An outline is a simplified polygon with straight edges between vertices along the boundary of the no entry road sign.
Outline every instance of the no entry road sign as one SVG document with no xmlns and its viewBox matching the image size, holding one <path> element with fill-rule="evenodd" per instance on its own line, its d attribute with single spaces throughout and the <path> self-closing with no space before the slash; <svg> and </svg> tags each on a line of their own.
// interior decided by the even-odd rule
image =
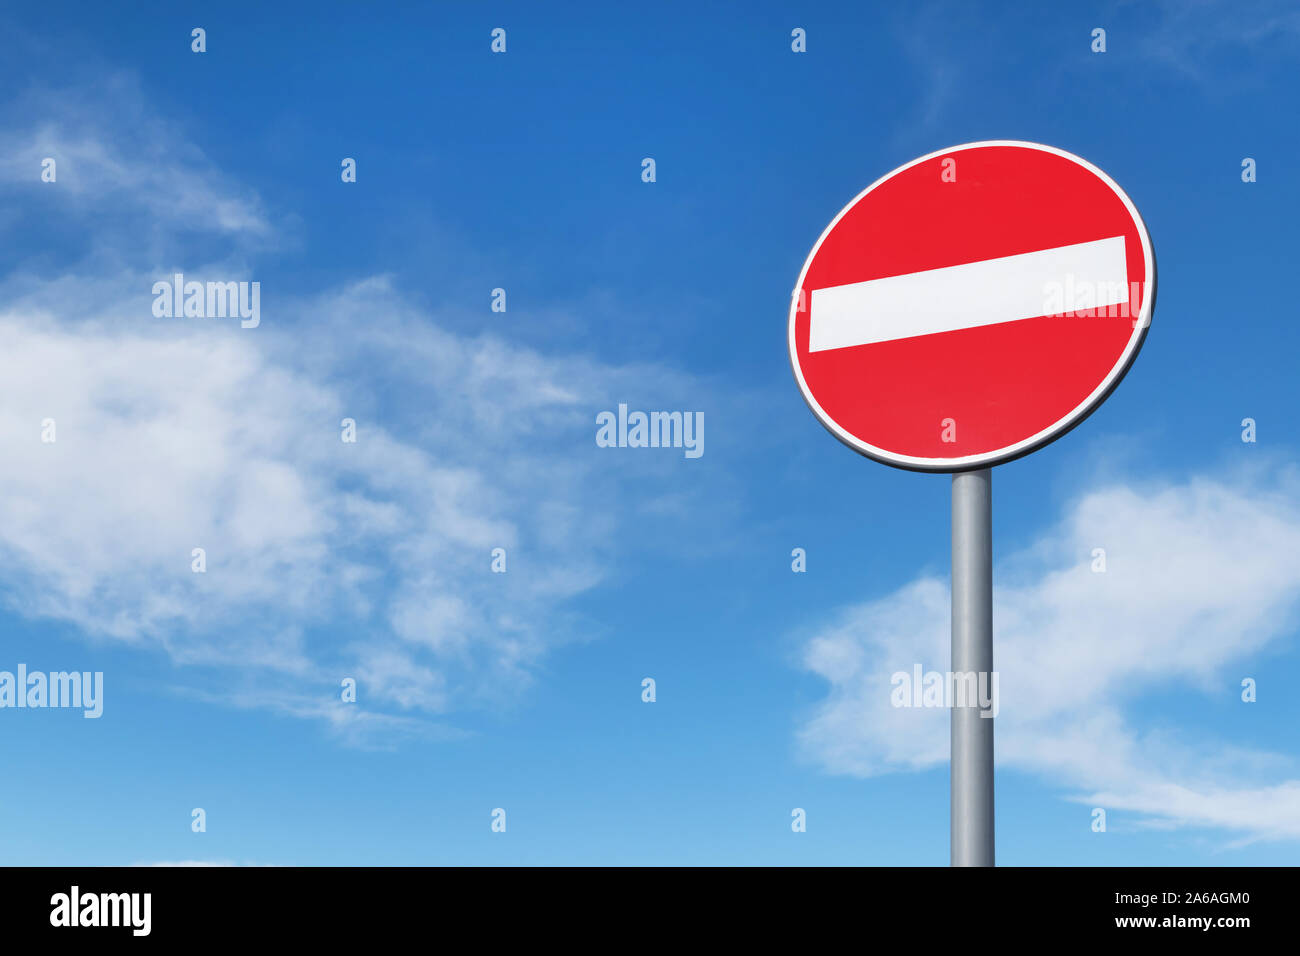
<svg viewBox="0 0 1300 956">
<path fill-rule="evenodd" d="M 980 469 L 1021 456 L 1049 442 L 1080 422 L 1106 398 L 1133 362 L 1149 326 L 1155 295 L 1155 262 L 1147 230 L 1129 197 L 1101 169 L 1061 149 L 1026 142 L 990 141 L 962 145 L 923 156 L 889 173 L 854 198 L 826 228 L 804 263 L 790 306 L 788 337 L 793 372 L 807 403 L 826 428 L 855 450 L 890 465 L 914 470 L 952 472 Z"/>
<path fill-rule="evenodd" d="M 855 197 L 824 230 L 803 266 L 789 309 L 788 346 L 793 372 L 806 402 L 828 430 L 860 453 L 899 468 L 952 473 L 952 673 L 989 682 L 994 678 L 992 600 L 992 466 L 1030 452 L 1071 429 L 1103 401 L 1131 366 L 1149 327 L 1155 296 L 1155 261 L 1146 228 L 1129 197 L 1103 171 L 1066 151 L 1031 143 L 988 140 L 924 155 L 888 174 Z M 956 704 L 951 710 L 951 864 L 958 866 L 995 865 L 993 727 L 996 708 Z"/>
</svg>

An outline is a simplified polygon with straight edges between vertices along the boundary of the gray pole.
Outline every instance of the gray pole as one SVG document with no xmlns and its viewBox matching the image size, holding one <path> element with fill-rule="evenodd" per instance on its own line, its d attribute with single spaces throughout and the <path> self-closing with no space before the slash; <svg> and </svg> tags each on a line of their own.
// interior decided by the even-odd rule
<svg viewBox="0 0 1300 956">
<path fill-rule="evenodd" d="M 962 673 L 984 674 L 991 694 L 993 663 L 992 622 L 991 471 L 984 469 L 952 475 L 952 611 L 951 666 L 956 686 L 960 689 Z M 994 866 L 994 718 L 981 716 L 978 706 L 958 706 L 955 698 L 951 713 L 951 866 Z"/>
</svg>

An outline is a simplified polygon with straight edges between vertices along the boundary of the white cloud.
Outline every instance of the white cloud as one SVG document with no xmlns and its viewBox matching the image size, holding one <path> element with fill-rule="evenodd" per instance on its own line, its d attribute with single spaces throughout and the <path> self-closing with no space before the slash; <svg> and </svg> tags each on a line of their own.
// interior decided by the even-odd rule
<svg viewBox="0 0 1300 956">
<path fill-rule="evenodd" d="M 126 74 L 112 74 L 91 90 L 31 89 L 12 99 L 5 112 L 16 119 L 0 127 L 0 185 L 27 188 L 29 197 L 52 201 L 66 214 L 80 218 L 99 212 L 96 233 L 120 235 L 123 226 L 133 230 L 132 241 L 139 246 L 141 225 L 155 237 L 181 232 L 210 233 L 245 239 L 269 236 L 273 228 L 257 195 L 223 174 L 174 122 L 165 121 L 150 110 L 135 81 Z M 42 163 L 47 157 L 55 160 L 57 179 L 52 185 L 41 182 Z"/>
<path fill-rule="evenodd" d="M 233 867 L 237 865 L 233 861 L 221 860 L 204 861 L 200 860 L 184 860 L 179 861 L 140 862 L 131 864 L 136 867 L 169 868 L 167 867 L 186 868 Z"/>
<path fill-rule="evenodd" d="M 510 697 L 553 643 L 569 639 L 558 604 L 602 581 L 610 555 L 619 490 L 594 445 L 594 414 L 604 393 L 646 386 L 639 372 L 512 347 L 491 336 L 468 339 L 447 333 L 401 302 L 386 282 L 374 280 L 296 307 L 312 312 L 314 344 L 298 341 L 303 325 L 251 333 L 207 319 L 187 324 L 140 315 L 132 321 L 66 320 L 20 311 L 0 312 L 0 442 L 9 451 L 0 476 L 0 573 L 9 605 L 28 615 L 69 621 L 89 633 L 164 647 L 178 662 L 260 667 L 303 678 L 359 677 L 366 693 L 401 709 L 443 713 L 463 694 Z M 304 630 L 337 632 L 342 624 L 349 633 L 309 653 Z M 507 548 L 508 573 L 490 573 L 491 550 Z M 357 443 L 340 441 L 340 422 L 357 419 Z M 191 572 L 191 550 L 205 548 L 207 573 Z M 380 410 L 389 390 L 402 395 L 401 409 Z M 387 315 L 383 333 L 354 318 Z M 343 345 L 343 359 L 325 358 L 325 341 Z M 45 420 L 53 419 L 57 441 L 40 440 Z"/>
<path fill-rule="evenodd" d="M 184 860 L 177 861 L 141 862 L 132 864 L 132 866 L 139 867 L 168 868 L 168 867 L 187 868 L 228 867 L 245 866 L 251 867 L 274 866 L 274 864 L 242 863 L 226 860 Z"/>
<path fill-rule="evenodd" d="M 1133 812 L 1151 824 L 1223 827 L 1254 837 L 1300 837 L 1300 779 L 1290 758 L 1235 749 L 1220 741 L 1186 741 L 1139 713 L 1144 695 L 1178 688 L 1190 693 L 1237 695 L 1240 676 L 1230 668 L 1274 642 L 1293 637 L 1300 592 L 1300 483 L 1293 471 L 1269 480 L 1251 472 L 1230 480 L 1201 477 L 1163 486 L 1108 486 L 1073 501 L 1059 525 L 1030 548 L 1001 563 L 995 577 L 995 667 L 1001 676 L 996 755 L 1000 764 L 1039 773 L 1092 805 Z M 925 576 L 879 600 L 851 608 L 803 644 L 803 665 L 829 682 L 829 696 L 799 730 L 805 754 L 832 772 L 863 776 L 940 765 L 948 758 L 948 711 L 892 707 L 890 675 L 919 663 L 927 670 L 947 671 L 950 612 L 947 581 Z M 1106 549 L 1107 571 L 1091 571 L 1093 548 Z"/>
<path fill-rule="evenodd" d="M 1244 3 L 1239 0 L 1163 0 L 1143 11 L 1154 16 L 1154 22 L 1135 32 L 1134 38 L 1144 60 L 1163 65 L 1208 88 L 1240 83 L 1243 79 L 1239 71 L 1214 69 L 1224 55 L 1246 51 L 1254 58 L 1260 58 L 1273 47 L 1289 53 L 1300 39 L 1300 10 L 1287 0 L 1254 0 Z"/>
<path fill-rule="evenodd" d="M 701 407 L 698 384 L 654 365 L 613 366 L 584 356 L 546 354 L 490 334 L 457 334 L 405 299 L 389 276 L 366 277 L 305 296 L 284 295 L 272 274 L 246 268 L 262 242 L 279 241 L 257 196 L 219 173 L 175 126 L 153 115 L 129 81 L 117 79 L 95 92 L 32 93 L 22 114 L 48 117 L 36 126 L 0 127 L 0 186 L 27 213 L 49 201 L 73 224 L 66 249 L 0 279 L 0 550 L 0 600 L 29 617 L 67 621 L 89 634 L 165 651 L 176 663 L 222 669 L 224 676 L 183 690 L 197 697 L 323 720 L 348 741 L 424 732 L 410 721 L 438 719 L 463 707 L 513 701 L 552 647 L 589 636 L 565 603 L 603 581 L 613 557 L 623 499 L 684 465 L 680 456 L 602 457 L 595 443 L 595 412 L 632 397 L 659 407 Z M 151 314 L 152 282 L 176 270 L 192 277 L 262 281 L 262 325 L 253 331 L 221 319 L 157 319 Z M 56 192 L 40 192 L 38 153 L 61 157 Z M 338 706 L 339 679 L 358 678 L 358 705 Z M 489 571 L 494 547 L 507 548 L 508 573 Z M 357 420 L 357 443 L 339 440 L 343 418 Z M 191 573 L 191 550 L 205 548 L 207 573 Z M 53 419 L 58 440 L 42 443 L 42 421 Z"/>
</svg>

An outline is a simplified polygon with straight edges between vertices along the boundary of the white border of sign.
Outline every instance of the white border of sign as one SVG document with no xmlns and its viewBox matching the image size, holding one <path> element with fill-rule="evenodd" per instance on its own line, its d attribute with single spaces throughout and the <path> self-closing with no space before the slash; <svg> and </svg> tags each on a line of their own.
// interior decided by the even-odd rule
<svg viewBox="0 0 1300 956">
<path fill-rule="evenodd" d="M 804 400 L 821 423 L 844 444 L 864 455 L 882 463 L 909 470 L 948 473 L 983 468 L 1013 460 L 1044 446 L 1072 429 L 1096 409 L 1119 383 L 1130 368 L 1145 338 L 1153 314 L 1156 290 L 1156 267 L 1154 253 L 1145 223 L 1127 194 L 1102 170 L 1080 157 L 1062 149 L 1025 141 L 991 140 L 963 144 L 924 155 L 893 170 L 870 185 L 847 204 L 823 231 L 806 259 L 791 297 L 788 322 L 788 347 L 792 370 Z M 922 162 L 970 149 L 991 146 L 1012 146 L 1039 150 L 1061 156 L 1089 170 L 1110 187 L 1121 200 L 1134 221 L 1141 241 L 1146 267 L 1143 302 L 1135 327 L 1122 355 L 1105 378 L 1090 395 L 1064 417 L 1036 434 L 1015 444 L 986 453 L 958 458 L 922 458 L 892 453 L 863 442 L 839 426 L 820 406 L 810 392 L 799 366 L 795 341 L 795 324 L 799 297 L 808 269 L 825 239 L 847 213 L 872 191 L 898 174 Z"/>
</svg>

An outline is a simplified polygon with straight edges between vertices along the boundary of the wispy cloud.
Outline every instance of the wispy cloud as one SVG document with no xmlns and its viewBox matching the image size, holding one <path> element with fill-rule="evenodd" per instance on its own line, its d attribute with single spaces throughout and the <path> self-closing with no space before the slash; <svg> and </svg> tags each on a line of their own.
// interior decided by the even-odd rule
<svg viewBox="0 0 1300 956">
<path fill-rule="evenodd" d="M 0 436 L 10 451 L 0 475 L 0 568 L 10 605 L 30 616 L 63 619 L 90 633 L 161 646 L 180 663 L 268 668 L 289 676 L 318 675 L 322 666 L 360 678 L 366 693 L 404 710 L 444 713 L 462 696 L 472 673 L 477 694 L 509 696 L 554 641 L 567 639 L 556 604 L 593 587 L 606 573 L 620 492 L 594 446 L 594 410 L 648 386 L 638 373 L 585 360 L 550 357 L 485 336 L 469 339 L 447 333 L 400 301 L 387 282 L 375 279 L 296 307 L 311 309 L 316 329 L 336 329 L 346 357 L 332 362 L 285 332 L 163 324 L 144 310 L 131 328 L 13 310 L 0 312 Z M 381 411 L 389 389 L 414 400 L 423 420 Z M 331 632 L 331 655 L 308 651 L 303 628 Z M 491 551 L 506 548 L 508 573 L 490 573 Z M 344 418 L 356 420 L 357 442 L 341 441 Z M 205 550 L 206 572 L 191 571 L 194 548 Z M 48 422 L 55 441 L 41 441 Z"/>
<path fill-rule="evenodd" d="M 995 581 L 995 666 L 1001 677 L 997 751 L 998 762 L 1041 774 L 1091 805 L 1131 812 L 1150 823 L 1226 828 L 1248 838 L 1300 837 L 1300 779 L 1291 758 L 1235 749 L 1218 741 L 1192 740 L 1142 719 L 1142 697 L 1180 687 L 1189 693 L 1237 695 L 1245 662 L 1269 644 L 1293 637 L 1300 594 L 1300 495 L 1300 476 L 1286 471 L 1276 480 L 1247 474 L 1230 481 L 1204 477 L 1164 485 L 1112 485 L 1081 496 L 1068 507 L 1060 523 L 1031 547 L 1000 564 Z M 895 708 L 890 703 L 891 675 L 920 663 L 927 670 L 947 671 L 950 617 L 947 581 L 924 576 L 882 599 L 848 609 L 803 644 L 803 666 L 827 680 L 830 694 L 799 730 L 803 752 L 830 772 L 863 776 L 931 767 L 948 759 L 948 712 L 940 709 Z M 1092 571 L 1093 548 L 1105 548 L 1106 572 Z"/>
<path fill-rule="evenodd" d="M 552 647 L 590 636 L 565 603 L 602 582 L 612 561 L 623 501 L 641 477 L 651 481 L 682 465 L 678 456 L 615 462 L 594 445 L 596 411 L 633 396 L 669 407 L 700 407 L 700 384 L 653 364 L 617 366 L 576 354 L 549 354 L 488 334 L 455 333 L 403 296 L 391 276 L 360 277 L 308 295 L 282 296 L 262 272 L 264 321 L 255 332 L 215 319 L 155 319 L 149 294 L 159 263 L 198 276 L 207 254 L 224 256 L 217 278 L 243 279 L 270 227 L 256 196 L 217 173 L 123 84 L 111 94 L 134 104 L 107 128 L 61 93 L 47 124 L 0 131 L 10 189 L 37 153 L 63 149 L 57 186 L 77 226 L 118 251 L 73 260 L 77 271 L 16 269 L 0 281 L 0 435 L 9 452 L 0 471 L 0 577 L 7 606 L 30 617 L 68 621 L 86 633 L 165 651 L 174 661 L 242 675 L 192 689 L 213 699 L 324 720 L 345 739 L 394 738 L 413 732 L 410 721 L 515 699 Z M 141 252 L 122 238 L 119 225 L 137 215 L 157 225 L 158 247 Z M 343 676 L 358 680 L 358 709 L 335 703 Z M 193 241 L 192 222 L 228 239 L 224 249 Z M 491 573 L 492 549 L 506 549 L 507 573 Z M 344 418 L 356 421 L 356 443 L 341 441 Z M 206 571 L 192 571 L 194 548 L 205 550 Z"/>
<path fill-rule="evenodd" d="M 181 861 L 139 862 L 130 865 L 137 867 L 222 867 L 251 866 L 255 867 L 266 866 L 271 866 L 275 864 L 245 863 L 238 863 L 226 860 L 184 860 Z"/>
<path fill-rule="evenodd" d="M 1245 53 L 1253 57 L 1264 55 L 1272 48 L 1293 49 L 1300 44 L 1300 10 L 1286 0 L 1250 0 L 1246 2 L 1223 0 L 1163 0 L 1155 4 L 1120 3 L 1113 9 L 1125 16 L 1134 10 L 1153 21 L 1132 31 L 1132 43 L 1146 61 L 1166 68 L 1203 86 L 1233 85 L 1243 78 L 1241 71 L 1221 68 L 1224 55 Z"/>
<path fill-rule="evenodd" d="M 209 233 L 247 241 L 270 236 L 273 229 L 259 196 L 220 171 L 175 122 L 170 122 L 153 113 L 130 74 L 111 74 L 93 89 L 55 90 L 35 87 L 13 98 L 0 116 L 0 184 L 10 196 L 22 195 L 48 203 L 44 210 L 82 219 L 110 212 L 97 221 L 97 233 L 118 239 L 127 236 L 134 248 L 152 248 L 141 240 Z M 56 184 L 42 183 L 42 163 L 47 157 L 55 160 Z"/>
</svg>

